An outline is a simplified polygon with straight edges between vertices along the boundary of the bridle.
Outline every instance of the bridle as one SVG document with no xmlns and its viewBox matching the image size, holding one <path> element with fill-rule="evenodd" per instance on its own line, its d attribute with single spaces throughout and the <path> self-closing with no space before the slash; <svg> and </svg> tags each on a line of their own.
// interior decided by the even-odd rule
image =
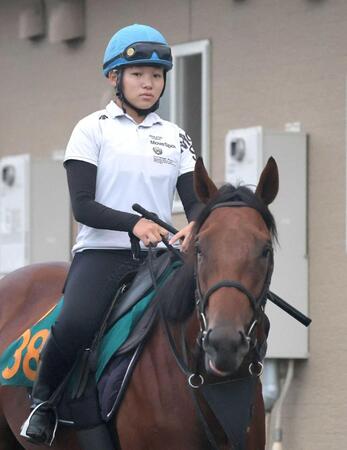
<svg viewBox="0 0 347 450">
<path fill-rule="evenodd" d="M 161 305 L 159 304 L 159 311 L 169 343 L 171 349 L 177 363 L 183 373 L 187 376 L 188 382 L 191 388 L 196 389 L 200 387 L 205 382 L 204 377 L 200 374 L 198 369 L 200 357 L 203 352 L 203 343 L 208 333 L 208 322 L 206 318 L 206 310 L 210 296 L 219 289 L 225 287 L 231 287 L 236 289 L 244 294 L 251 304 L 253 311 L 253 318 L 246 335 L 250 350 L 252 350 L 255 355 L 249 366 L 249 371 L 251 376 L 259 376 L 262 372 L 263 365 L 261 361 L 263 352 L 259 350 L 255 331 L 257 325 L 265 314 L 264 310 L 270 285 L 273 268 L 273 251 L 272 246 L 268 246 L 268 263 L 266 275 L 263 287 L 260 294 L 256 297 L 243 285 L 238 281 L 226 279 L 221 280 L 210 287 L 203 293 L 201 289 L 199 274 L 200 265 L 199 260 L 200 248 L 198 238 L 195 242 L 194 269 L 195 295 L 195 304 L 200 326 L 200 331 L 197 337 L 197 341 L 199 349 L 194 368 L 189 368 L 188 363 L 187 352 L 183 326 L 181 324 L 181 352 L 178 352 L 175 341 L 171 333 Z M 256 209 L 262 216 L 262 212 L 257 207 L 242 201 L 234 200 L 230 200 L 214 204 L 205 214 L 195 231 L 196 237 L 206 220 L 215 209 L 225 207 L 246 207 Z M 183 257 L 163 238 L 164 243 L 174 256 L 180 260 L 184 261 Z M 149 253 L 149 266 L 154 288 L 157 289 L 157 285 L 153 271 L 151 250 Z M 251 368 L 258 366 L 257 370 Z"/>
<path fill-rule="evenodd" d="M 246 334 L 247 339 L 254 347 L 255 343 L 252 337 L 255 329 L 260 317 L 264 310 L 270 286 L 271 279 L 273 271 L 273 251 L 272 246 L 268 248 L 268 265 L 265 280 L 260 294 L 256 297 L 242 284 L 238 281 L 226 279 L 221 280 L 209 287 L 205 293 L 202 293 L 199 276 L 200 260 L 200 249 L 198 238 L 195 242 L 194 274 L 196 287 L 195 294 L 195 300 L 199 318 L 200 328 L 200 333 L 199 340 L 202 344 L 208 333 L 208 325 L 206 317 L 206 309 L 211 295 L 221 288 L 228 287 L 234 288 L 240 291 L 248 298 L 253 310 L 253 317 L 249 328 Z M 205 221 L 212 211 L 218 208 L 225 207 L 250 207 L 259 211 L 254 207 L 242 201 L 230 201 L 219 203 L 213 206 L 196 231 L 197 235 Z"/>
</svg>

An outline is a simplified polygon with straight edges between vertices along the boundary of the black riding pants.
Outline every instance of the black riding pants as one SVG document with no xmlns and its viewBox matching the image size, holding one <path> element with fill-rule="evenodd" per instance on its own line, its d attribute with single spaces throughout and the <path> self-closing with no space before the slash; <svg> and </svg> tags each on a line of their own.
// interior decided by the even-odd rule
<svg viewBox="0 0 347 450">
<path fill-rule="evenodd" d="M 78 353 L 83 349 L 89 347 L 95 334 L 98 330 L 123 277 L 128 273 L 137 269 L 140 263 L 134 260 L 130 251 L 126 250 L 86 250 L 75 255 L 66 282 L 64 293 L 64 302 L 62 310 L 52 330 L 56 342 L 68 364 L 72 365 Z M 144 258 L 147 252 L 142 252 Z"/>
</svg>

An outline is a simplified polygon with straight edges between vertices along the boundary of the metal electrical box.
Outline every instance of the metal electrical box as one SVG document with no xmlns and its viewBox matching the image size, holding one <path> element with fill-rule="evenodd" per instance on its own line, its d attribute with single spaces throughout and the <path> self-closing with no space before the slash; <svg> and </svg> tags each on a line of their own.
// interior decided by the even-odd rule
<svg viewBox="0 0 347 450">
<path fill-rule="evenodd" d="M 262 170 L 270 156 L 274 157 L 277 163 L 279 171 L 279 193 L 270 208 L 275 218 L 278 230 L 279 244 L 275 249 L 275 267 L 271 285 L 271 290 L 305 314 L 308 314 L 308 266 L 307 243 L 307 138 L 306 134 L 299 132 L 272 131 L 257 127 L 244 129 L 230 130 L 227 134 L 225 144 L 225 181 L 235 184 L 242 183 L 254 188 L 257 183 Z M 266 308 L 271 324 L 267 357 L 274 358 L 308 358 L 308 329 L 302 325 L 279 308 L 268 301 Z"/>
<path fill-rule="evenodd" d="M 0 276 L 10 272 L 27 264 L 50 261 L 68 261 L 70 258 L 71 236 L 70 204 L 65 173 L 61 161 L 32 159 L 29 154 L 4 157 L 0 161 Z"/>
</svg>

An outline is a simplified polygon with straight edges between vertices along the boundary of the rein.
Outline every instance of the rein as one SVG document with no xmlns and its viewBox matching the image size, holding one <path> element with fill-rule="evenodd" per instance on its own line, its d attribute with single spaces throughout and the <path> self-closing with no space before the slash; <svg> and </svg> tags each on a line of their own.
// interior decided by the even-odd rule
<svg viewBox="0 0 347 450">
<path fill-rule="evenodd" d="M 189 386 L 194 390 L 199 388 L 205 381 L 201 374 L 197 374 L 197 370 L 192 372 L 189 368 L 188 363 L 188 351 L 186 343 L 183 324 L 180 325 L 181 343 L 181 351 L 183 358 L 179 355 L 174 337 L 173 337 L 167 320 L 163 311 L 161 302 L 158 302 L 160 317 L 164 326 L 164 329 L 170 348 L 178 366 L 187 378 Z M 208 440 L 214 450 L 219 450 L 218 446 L 202 411 L 194 391 L 191 393 L 197 414 L 202 424 Z M 149 247 L 148 263 L 153 284 L 155 290 L 157 293 L 157 284 L 153 268 L 153 252 L 151 244 Z M 196 386 L 193 382 L 193 380 L 196 376 L 199 382 Z M 165 243 L 168 241 L 164 242 L 168 249 L 168 250 L 172 252 L 171 248 Z M 175 257 L 177 258 L 177 253 L 174 252 Z M 199 356 L 196 360 L 198 365 Z M 183 260 L 181 254 L 179 259 Z"/>
</svg>

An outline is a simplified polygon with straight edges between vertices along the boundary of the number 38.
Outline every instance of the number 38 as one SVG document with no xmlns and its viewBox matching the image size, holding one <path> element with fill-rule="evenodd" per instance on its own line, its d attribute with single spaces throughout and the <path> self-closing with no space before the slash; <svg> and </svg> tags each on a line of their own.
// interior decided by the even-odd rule
<svg viewBox="0 0 347 450">
<path fill-rule="evenodd" d="M 42 329 L 31 336 L 31 331 L 29 330 L 25 331 L 21 337 L 23 339 L 21 344 L 15 352 L 13 356 L 14 361 L 12 365 L 3 370 L 2 375 L 4 379 L 9 379 L 15 376 L 18 372 L 22 364 L 24 374 L 29 380 L 34 381 L 36 377 L 36 372 L 37 366 L 39 359 L 40 352 L 49 334 L 49 329 Z M 32 360 L 35 361 L 35 370 L 30 367 L 30 363 Z M 23 359 L 23 353 L 26 349 L 26 353 Z M 36 344 L 40 341 L 39 345 Z"/>
</svg>

